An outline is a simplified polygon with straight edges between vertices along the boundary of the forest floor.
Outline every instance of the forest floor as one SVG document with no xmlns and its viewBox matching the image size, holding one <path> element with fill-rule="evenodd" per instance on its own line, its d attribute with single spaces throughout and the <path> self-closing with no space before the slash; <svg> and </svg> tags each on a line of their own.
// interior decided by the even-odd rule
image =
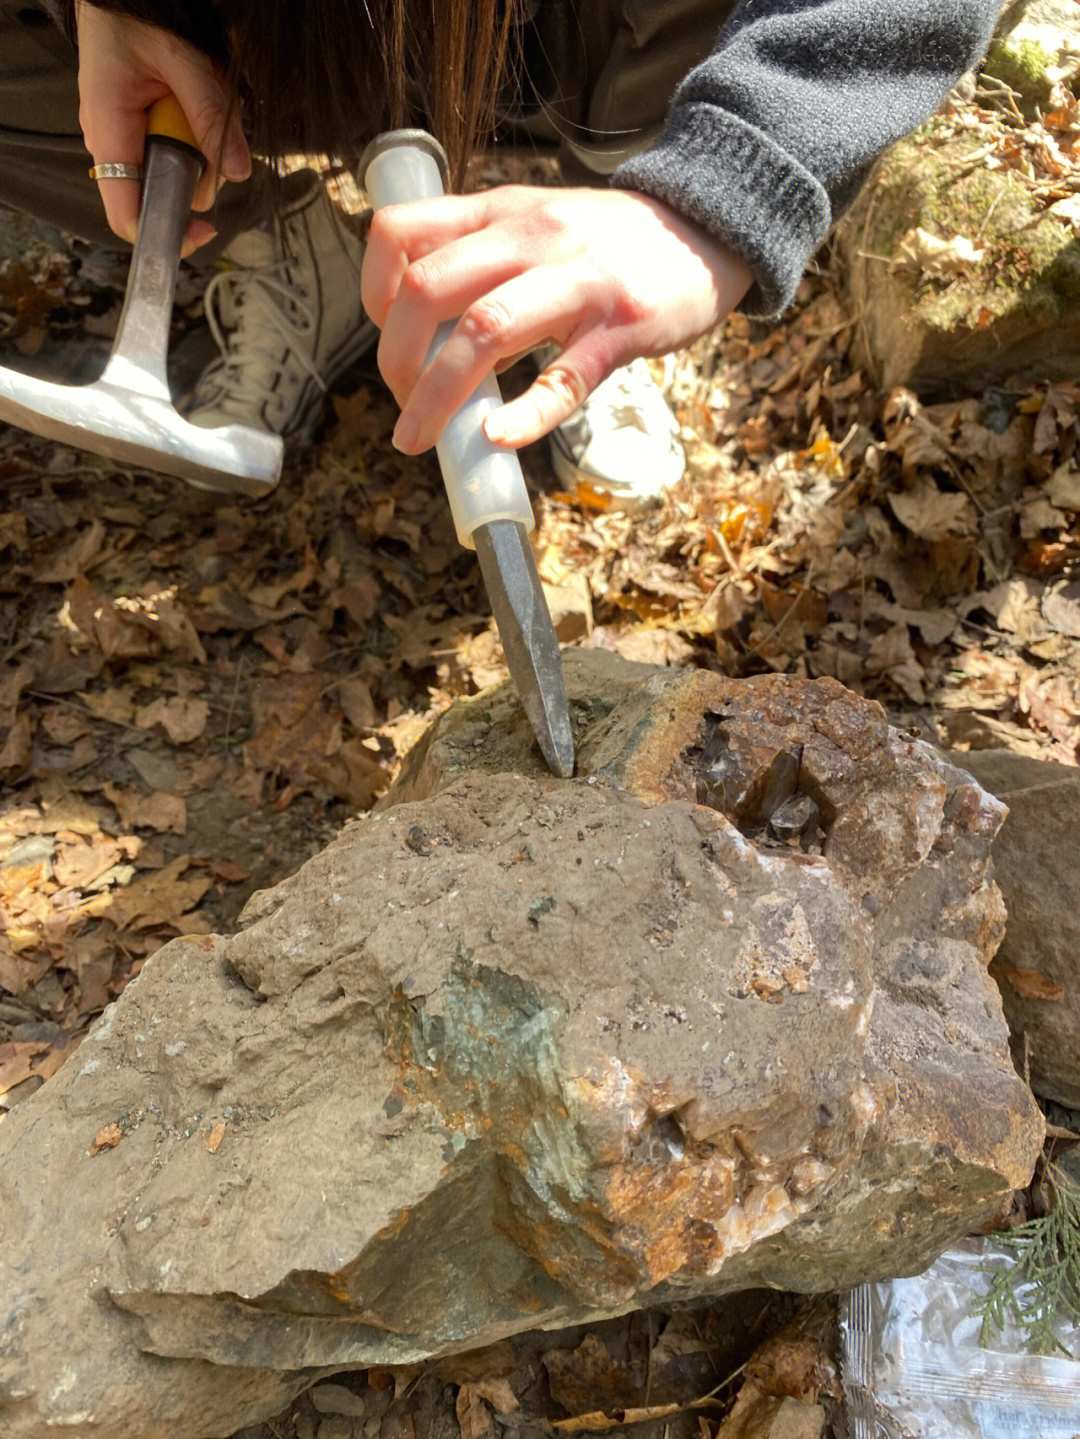
<svg viewBox="0 0 1080 1439">
<path fill-rule="evenodd" d="M 313 448 L 291 459 L 279 488 L 262 500 L 221 499 L 7 428 L 0 435 L 0 1113 L 33 1092 L 76 1048 L 91 1022 L 159 946 L 178 934 L 230 930 L 250 893 L 285 878 L 388 787 L 405 752 L 441 710 L 506 673 L 474 558 L 457 546 L 434 460 L 402 457 L 389 444 L 395 410 L 370 360 L 337 384 Z M 660 503 L 628 514 L 594 491 L 559 492 L 542 445 L 522 457 L 535 499 L 537 560 L 564 643 L 611 649 L 629 658 L 745 676 L 766 671 L 836 677 L 942 748 L 1003 746 L 1068 764 L 1080 763 L 1080 384 L 958 385 L 958 398 L 925 404 L 908 390 L 878 391 L 860 355 L 858 317 L 847 310 L 835 269 L 823 255 L 779 324 L 732 317 L 718 334 L 655 366 L 683 426 L 688 472 Z M 123 290 L 123 263 L 79 244 L 37 239 L 0 271 L 0 340 L 8 353 L 66 379 L 101 364 Z M 258 1432 L 261 1439 L 425 1438 L 445 1422 L 471 1439 L 511 1424 L 505 1385 L 526 1359 L 506 1347 L 473 1377 L 373 1376 L 362 1419 L 306 1401 Z M 642 1408 L 661 1329 L 641 1318 L 563 1364 L 564 1415 Z M 672 1328 L 667 1348 L 693 1357 L 681 1395 L 699 1400 L 729 1376 L 708 1346 L 709 1316 Z M 803 1397 L 834 1392 L 824 1341 L 812 1355 L 796 1346 Z M 178 347 L 200 329 L 198 291 L 182 283 L 175 323 Z M 684 1409 L 692 1432 L 715 1432 L 716 1404 Z M 532 1377 L 552 1395 L 551 1366 L 534 1344 Z M 1075 150 L 1075 117 L 1057 139 Z"/>
</svg>

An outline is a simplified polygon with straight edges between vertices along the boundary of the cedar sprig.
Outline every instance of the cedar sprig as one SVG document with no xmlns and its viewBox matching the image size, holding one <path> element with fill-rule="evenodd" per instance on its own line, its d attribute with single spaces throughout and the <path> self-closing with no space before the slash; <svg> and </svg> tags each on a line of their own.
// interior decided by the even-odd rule
<svg viewBox="0 0 1080 1439">
<path fill-rule="evenodd" d="M 973 1303 L 972 1314 L 981 1320 L 979 1338 L 984 1347 L 996 1333 L 1002 1333 L 1010 1316 L 1019 1328 L 1029 1353 L 1046 1355 L 1057 1351 L 1074 1358 L 1054 1334 L 1055 1323 L 1065 1315 L 1080 1325 L 1080 1187 L 1057 1168 L 1052 1166 L 1047 1173 L 1053 1197 L 1048 1213 L 1009 1230 L 995 1233 L 993 1239 L 1013 1254 L 1013 1262 L 986 1266 L 991 1281 L 986 1295 Z"/>
</svg>

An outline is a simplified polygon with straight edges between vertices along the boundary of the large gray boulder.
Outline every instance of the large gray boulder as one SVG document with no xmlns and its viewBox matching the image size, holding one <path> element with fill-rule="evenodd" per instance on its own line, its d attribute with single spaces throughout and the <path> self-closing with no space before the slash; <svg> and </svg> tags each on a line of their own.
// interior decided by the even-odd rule
<svg viewBox="0 0 1080 1439">
<path fill-rule="evenodd" d="M 986 860 L 1004 810 L 969 778 L 835 683 L 659 671 L 597 653 L 566 656 L 579 745 L 579 777 L 559 782 L 544 772 L 507 688 L 455 707 L 416 754 L 394 805 L 355 824 L 289 881 L 253 899 L 237 936 L 178 939 L 153 956 L 67 1067 L 0 1125 L 0 1432 L 8 1439 L 214 1439 L 279 1408 L 322 1372 L 473 1348 L 517 1331 L 762 1285 L 814 1292 L 919 1269 L 1028 1179 L 1042 1141 L 1042 1118 L 1011 1063 L 998 993 L 985 971 L 1004 922 Z"/>
<path fill-rule="evenodd" d="M 993 846 L 994 876 L 1002 891 L 1008 916 L 1005 936 L 990 972 L 999 982 L 1018 1069 L 1028 1074 L 1035 1093 L 1080 1110 L 1080 778 L 1080 769 L 1001 750 L 988 750 L 959 755 L 956 759 L 989 791 L 1008 804 L 1009 814 Z"/>
</svg>

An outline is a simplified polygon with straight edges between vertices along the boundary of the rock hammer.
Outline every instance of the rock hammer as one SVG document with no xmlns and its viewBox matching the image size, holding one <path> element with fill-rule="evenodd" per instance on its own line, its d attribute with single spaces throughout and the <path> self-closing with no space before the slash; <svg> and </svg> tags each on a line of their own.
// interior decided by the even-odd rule
<svg viewBox="0 0 1080 1439">
<path fill-rule="evenodd" d="M 182 240 L 195 191 L 205 163 L 179 104 L 170 96 L 149 109 L 141 210 L 121 315 L 107 365 L 98 380 L 86 385 L 65 385 L 0 367 L 0 421 L 133 466 L 180 478 L 198 488 L 255 497 L 274 488 L 281 473 L 283 445 L 280 437 L 240 423 L 205 429 L 186 421 L 174 407 L 166 375 L 169 332 Z"/>
<path fill-rule="evenodd" d="M 574 747 L 558 643 L 528 538 L 535 523 L 517 453 L 499 448 L 487 440 L 482 428 L 484 417 L 502 404 L 497 380 L 492 373 L 452 417 L 435 446 L 459 542 L 477 554 L 511 677 L 547 765 L 557 775 L 568 778 L 574 771 Z M 373 208 L 444 194 L 448 163 L 441 146 L 427 131 L 411 129 L 383 133 L 366 148 L 360 164 L 358 181 Z M 453 320 L 438 327 L 427 358 L 429 363 L 455 328 Z"/>
</svg>

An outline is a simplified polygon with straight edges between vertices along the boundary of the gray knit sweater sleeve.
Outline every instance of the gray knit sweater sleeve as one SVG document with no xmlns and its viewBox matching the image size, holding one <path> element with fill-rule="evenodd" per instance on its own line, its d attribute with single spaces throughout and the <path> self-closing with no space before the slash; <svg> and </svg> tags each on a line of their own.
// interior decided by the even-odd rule
<svg viewBox="0 0 1080 1439">
<path fill-rule="evenodd" d="M 720 31 L 713 53 L 686 76 L 676 92 L 658 142 L 617 169 L 612 183 L 646 192 L 701 223 L 745 259 L 758 281 L 739 308 L 752 315 L 773 315 L 788 305 L 805 267 L 881 151 L 933 113 L 957 78 L 983 55 L 1000 8 L 1000 0 L 743 0 Z"/>
</svg>

